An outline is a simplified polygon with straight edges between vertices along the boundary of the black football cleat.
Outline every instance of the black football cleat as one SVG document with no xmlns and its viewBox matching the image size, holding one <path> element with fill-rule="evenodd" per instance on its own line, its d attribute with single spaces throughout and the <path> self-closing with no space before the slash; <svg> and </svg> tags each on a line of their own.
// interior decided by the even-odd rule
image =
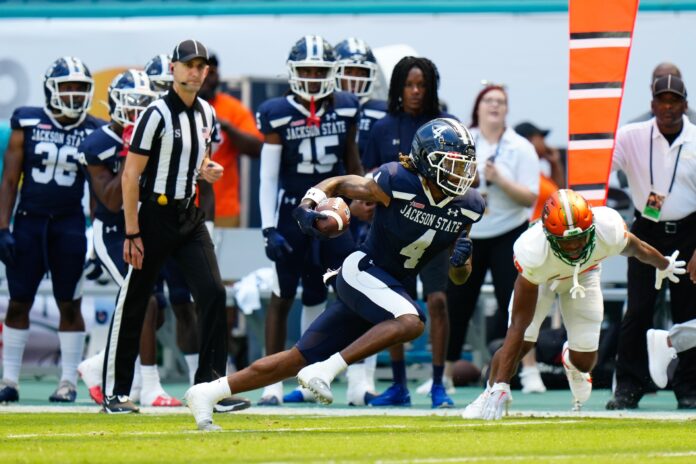
<svg viewBox="0 0 696 464">
<path fill-rule="evenodd" d="M 132 402 L 128 396 L 124 395 L 118 395 L 112 396 L 105 397 L 102 409 L 102 413 L 113 414 L 123 414 L 140 413 L 139 408 Z"/>
<path fill-rule="evenodd" d="M 213 409 L 215 413 L 222 413 L 233 412 L 243 410 L 249 408 L 251 405 L 251 401 L 245 398 L 234 396 L 230 396 L 232 397 L 225 398 L 221 400 L 215 404 Z"/>
<path fill-rule="evenodd" d="M 19 397 L 17 385 L 12 382 L 8 381 L 0 381 L 0 403 L 19 402 Z"/>
</svg>

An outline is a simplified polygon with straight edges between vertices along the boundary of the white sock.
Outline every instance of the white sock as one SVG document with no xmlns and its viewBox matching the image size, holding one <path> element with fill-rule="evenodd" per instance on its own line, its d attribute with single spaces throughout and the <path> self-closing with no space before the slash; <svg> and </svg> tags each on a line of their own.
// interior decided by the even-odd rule
<svg viewBox="0 0 696 464">
<path fill-rule="evenodd" d="M 198 367 L 199 355 L 197 354 L 185 354 L 184 356 L 188 369 L 189 379 L 190 385 L 194 385 L 194 380 L 196 372 Z"/>
<path fill-rule="evenodd" d="M 303 305 L 302 309 L 300 325 L 301 325 L 301 334 L 303 334 L 312 323 L 324 310 L 326 306 L 326 301 L 312 306 L 305 306 Z"/>
<path fill-rule="evenodd" d="M 58 332 L 59 341 L 60 345 L 62 374 L 61 381 L 68 381 L 74 385 L 77 385 L 77 376 L 78 378 L 77 368 L 82 359 L 84 350 L 86 332 Z"/>
<path fill-rule="evenodd" d="M 3 325 L 3 352 L 2 356 L 3 364 L 3 380 L 5 380 L 18 384 L 23 354 L 29 335 L 29 329 L 16 329 Z"/>
<path fill-rule="evenodd" d="M 232 396 L 232 394 L 227 377 L 222 377 L 210 382 L 205 384 L 216 402 L 228 397 Z"/>
<path fill-rule="evenodd" d="M 569 369 L 578 370 L 574 365 L 571 360 L 570 357 L 570 351 L 569 349 L 564 351 L 563 361 L 565 364 Z"/>
<path fill-rule="evenodd" d="M 368 357 L 364 360 L 365 368 L 365 380 L 367 387 L 368 391 L 372 392 L 376 392 L 375 381 L 375 374 L 376 368 L 377 356 L 376 354 Z"/>
<path fill-rule="evenodd" d="M 453 377 L 452 375 L 454 363 L 453 361 L 445 361 L 444 369 L 443 373 L 443 377 L 446 377 L 450 379 Z"/>
<path fill-rule="evenodd" d="M 331 376 L 331 381 L 340 373 L 347 368 L 347 364 L 340 354 L 341 353 L 336 353 L 322 363 L 326 366 Z"/>
<path fill-rule="evenodd" d="M 157 365 L 140 365 L 140 371 L 142 378 L 142 392 L 152 393 L 153 392 L 160 392 L 163 388 L 161 385 Z"/>
<path fill-rule="evenodd" d="M 138 356 L 135 363 L 134 368 L 134 372 L 131 390 L 140 390 L 142 387 L 141 365 L 140 361 L 140 357 Z"/>
<path fill-rule="evenodd" d="M 267 397 L 274 396 L 282 401 L 283 395 L 283 382 L 278 382 L 273 384 L 272 384 L 265 387 L 262 393 L 263 398 Z"/>
</svg>

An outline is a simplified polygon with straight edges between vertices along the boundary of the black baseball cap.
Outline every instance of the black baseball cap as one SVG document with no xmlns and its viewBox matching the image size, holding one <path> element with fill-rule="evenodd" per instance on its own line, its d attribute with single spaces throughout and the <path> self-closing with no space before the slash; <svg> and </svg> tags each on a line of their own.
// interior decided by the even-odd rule
<svg viewBox="0 0 696 464">
<path fill-rule="evenodd" d="M 652 91 L 653 97 L 663 93 L 672 93 L 682 98 L 686 98 L 687 94 L 685 86 L 682 80 L 678 76 L 672 75 L 668 75 L 655 79 L 652 85 Z"/>
<path fill-rule="evenodd" d="M 174 62 L 180 61 L 181 62 L 187 62 L 193 60 L 191 59 L 199 58 L 203 59 L 207 64 L 209 60 L 209 54 L 207 49 L 203 44 L 195 40 L 189 39 L 181 42 L 174 48 L 171 61 Z"/>
<path fill-rule="evenodd" d="M 542 135 L 540 136 L 545 137 L 549 134 L 550 130 L 544 130 L 539 128 L 530 122 L 522 122 L 514 127 L 514 130 L 520 135 L 526 138 L 528 138 L 534 135 Z"/>
</svg>

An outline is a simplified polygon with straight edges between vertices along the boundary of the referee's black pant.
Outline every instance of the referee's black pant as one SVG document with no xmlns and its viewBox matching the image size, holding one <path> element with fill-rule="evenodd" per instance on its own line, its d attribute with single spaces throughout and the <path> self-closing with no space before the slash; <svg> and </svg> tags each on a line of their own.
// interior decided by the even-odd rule
<svg viewBox="0 0 696 464">
<path fill-rule="evenodd" d="M 647 358 L 646 331 L 652 327 L 656 301 L 659 291 L 654 288 L 655 278 L 655 268 L 634 258 L 628 258 L 628 298 L 627 311 L 622 321 L 618 346 L 616 374 L 616 396 L 638 401 L 648 389 L 654 388 L 650 378 Z M 664 255 L 669 256 L 676 250 L 680 251 L 678 259 L 689 261 L 696 247 L 696 212 L 677 222 L 653 222 L 638 216 L 631 227 L 631 232 L 660 251 Z M 676 284 L 665 279 L 663 286 L 669 284 L 671 316 L 674 323 L 680 323 L 696 318 L 696 287 L 686 275 L 682 275 Z M 677 399 L 696 398 L 696 348 L 678 354 L 679 358 L 678 367 L 673 378 L 672 385 Z"/>
<path fill-rule="evenodd" d="M 195 376 L 195 383 L 213 380 L 226 374 L 227 347 L 225 302 L 226 294 L 221 279 L 212 241 L 204 224 L 204 214 L 191 202 L 172 201 L 166 206 L 161 206 L 151 200 L 146 200 L 141 205 L 139 212 L 139 223 L 144 249 L 143 269 L 137 270 L 131 266 L 119 293 L 107 343 L 104 368 L 104 392 L 106 396 L 129 395 L 133 377 L 134 364 L 139 351 L 139 341 L 147 305 L 160 271 L 167 257 L 171 256 L 178 264 L 184 276 L 199 310 L 199 333 L 200 337 L 199 366 Z"/>
</svg>

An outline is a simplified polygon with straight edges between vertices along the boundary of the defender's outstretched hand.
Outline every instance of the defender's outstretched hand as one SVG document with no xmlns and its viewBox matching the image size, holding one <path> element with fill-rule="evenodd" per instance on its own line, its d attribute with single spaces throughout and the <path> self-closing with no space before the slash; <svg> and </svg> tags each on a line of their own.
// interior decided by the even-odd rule
<svg viewBox="0 0 696 464">
<path fill-rule="evenodd" d="M 662 286 L 663 280 L 666 278 L 675 283 L 679 283 L 679 279 L 678 275 L 686 274 L 686 270 L 684 267 L 687 263 L 682 260 L 676 261 L 679 254 L 679 250 L 675 250 L 672 255 L 668 258 L 669 263 L 666 269 L 662 270 L 656 268 L 655 288 L 659 290 Z"/>
</svg>

